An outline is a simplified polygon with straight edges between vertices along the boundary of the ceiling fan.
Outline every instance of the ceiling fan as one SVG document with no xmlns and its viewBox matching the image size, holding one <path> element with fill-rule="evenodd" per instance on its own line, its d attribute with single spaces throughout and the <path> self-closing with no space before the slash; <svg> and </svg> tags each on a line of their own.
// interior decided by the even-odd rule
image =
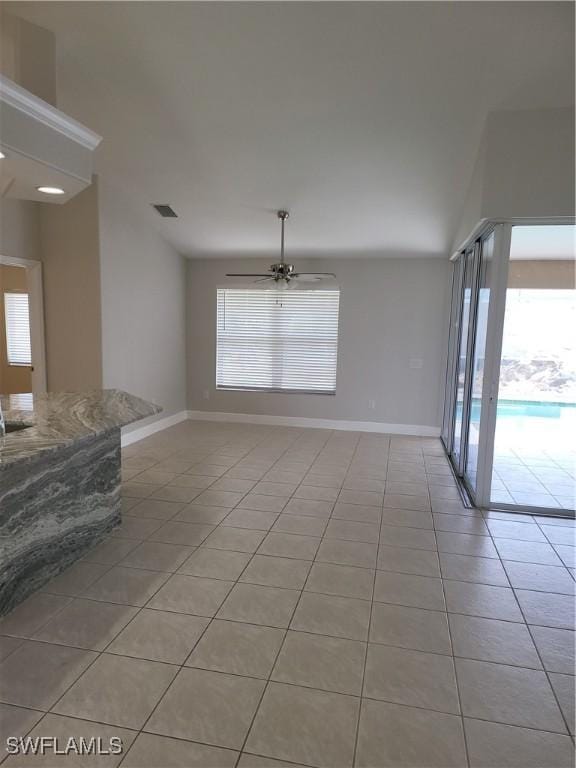
<svg viewBox="0 0 576 768">
<path fill-rule="evenodd" d="M 227 274 L 226 277 L 252 277 L 259 278 L 253 282 L 257 283 L 269 281 L 274 281 L 278 287 L 293 287 L 288 285 L 292 282 L 294 287 L 299 283 L 312 283 L 323 280 L 327 278 L 336 278 L 335 274 L 331 273 L 311 273 L 295 272 L 294 265 L 285 262 L 285 223 L 289 216 L 288 212 L 284 210 L 278 210 L 277 215 L 281 222 L 281 237 L 280 262 L 270 265 L 269 274 L 252 274 L 248 273 L 238 274 Z"/>
</svg>

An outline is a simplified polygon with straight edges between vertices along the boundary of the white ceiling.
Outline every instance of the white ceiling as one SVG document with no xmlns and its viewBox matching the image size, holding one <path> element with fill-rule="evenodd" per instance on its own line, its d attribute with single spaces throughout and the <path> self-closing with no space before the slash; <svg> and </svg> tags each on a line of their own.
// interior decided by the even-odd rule
<svg viewBox="0 0 576 768">
<path fill-rule="evenodd" d="M 567 106 L 573 102 L 574 8 L 569 2 L 293 2 L 217 3 L 169 2 L 28 2 L 4 4 L 7 9 L 56 32 L 59 53 L 58 106 L 105 137 L 97 154 L 98 171 L 126 191 L 170 242 L 185 255 L 267 255 L 277 247 L 278 227 L 274 210 L 285 206 L 291 213 L 287 234 L 288 253 L 326 256 L 379 255 L 436 255 L 447 253 L 470 178 L 486 113 L 491 110 Z M 171 203 L 180 218 L 161 220 L 148 204 Z"/>
</svg>

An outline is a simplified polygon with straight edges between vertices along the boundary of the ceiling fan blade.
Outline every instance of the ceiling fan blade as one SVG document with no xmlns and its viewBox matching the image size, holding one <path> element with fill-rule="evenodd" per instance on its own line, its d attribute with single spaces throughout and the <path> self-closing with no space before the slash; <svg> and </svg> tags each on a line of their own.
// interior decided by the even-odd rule
<svg viewBox="0 0 576 768">
<path fill-rule="evenodd" d="M 227 273 L 226 276 L 227 277 L 269 277 L 269 275 L 265 275 L 260 273 L 258 274 L 244 273 Z"/>
<path fill-rule="evenodd" d="M 276 279 L 272 276 L 263 276 L 253 282 L 257 283 L 269 280 L 273 280 Z"/>
<path fill-rule="evenodd" d="M 324 277 L 335 277 L 337 276 L 333 273 L 303 273 L 299 272 L 301 273 L 295 273 L 291 276 L 295 277 L 308 276 L 313 276 L 321 278 Z"/>
<path fill-rule="evenodd" d="M 312 284 L 323 283 L 324 286 L 334 285 L 335 275 L 328 273 L 297 273 L 292 276 L 296 283 L 301 284 Z"/>
</svg>

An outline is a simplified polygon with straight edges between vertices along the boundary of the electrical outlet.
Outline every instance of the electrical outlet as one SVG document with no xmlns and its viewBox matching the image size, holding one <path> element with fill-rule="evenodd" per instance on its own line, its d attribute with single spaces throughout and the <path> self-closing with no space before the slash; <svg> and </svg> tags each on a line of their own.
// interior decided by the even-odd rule
<svg viewBox="0 0 576 768">
<path fill-rule="evenodd" d="M 374 399 L 369 399 L 368 402 L 368 407 L 370 410 L 374 410 L 376 406 L 376 400 Z"/>
<path fill-rule="evenodd" d="M 423 367 L 423 360 L 419 358 L 414 358 L 409 360 L 409 368 L 412 369 L 422 369 Z"/>
<path fill-rule="evenodd" d="M 206 388 L 203 392 L 203 397 L 205 400 L 209 400 L 210 398 L 210 391 L 207 389 Z"/>
</svg>

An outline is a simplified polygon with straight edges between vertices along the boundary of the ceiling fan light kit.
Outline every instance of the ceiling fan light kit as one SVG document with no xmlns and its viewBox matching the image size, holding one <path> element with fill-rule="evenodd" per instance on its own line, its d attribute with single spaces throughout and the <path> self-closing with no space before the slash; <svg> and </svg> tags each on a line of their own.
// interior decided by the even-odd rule
<svg viewBox="0 0 576 768">
<path fill-rule="evenodd" d="M 280 289 L 291 288 L 299 288 L 301 283 L 310 283 L 319 282 L 323 280 L 337 277 L 332 273 L 310 273 L 296 272 L 294 265 L 285 262 L 285 223 L 289 216 L 288 210 L 278 210 L 277 215 L 281 222 L 280 262 L 271 265 L 268 274 L 236 273 L 228 273 L 225 277 L 249 277 L 258 278 L 253 282 L 258 283 L 274 281 L 275 287 Z"/>
</svg>

